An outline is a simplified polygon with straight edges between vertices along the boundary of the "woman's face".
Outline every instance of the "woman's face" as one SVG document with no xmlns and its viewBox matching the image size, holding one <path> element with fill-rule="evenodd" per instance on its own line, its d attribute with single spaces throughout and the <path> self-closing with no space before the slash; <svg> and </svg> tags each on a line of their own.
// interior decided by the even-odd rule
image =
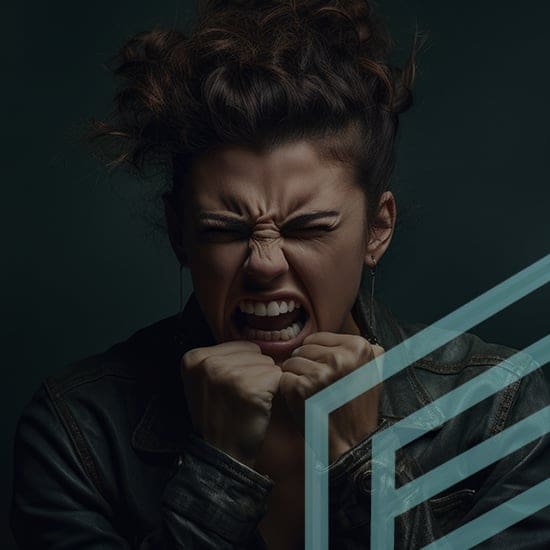
<svg viewBox="0 0 550 550">
<path fill-rule="evenodd" d="M 347 332 L 354 327 L 350 312 L 358 291 L 363 264 L 372 251 L 368 245 L 365 197 L 363 191 L 353 183 L 350 169 L 344 165 L 321 160 L 312 144 L 302 140 L 261 154 L 239 147 L 224 147 L 196 161 L 188 187 L 184 190 L 184 248 L 197 299 L 214 336 L 219 343 L 232 340 L 251 340 L 259 345 L 263 353 L 281 362 L 310 334 L 318 331 Z"/>
</svg>

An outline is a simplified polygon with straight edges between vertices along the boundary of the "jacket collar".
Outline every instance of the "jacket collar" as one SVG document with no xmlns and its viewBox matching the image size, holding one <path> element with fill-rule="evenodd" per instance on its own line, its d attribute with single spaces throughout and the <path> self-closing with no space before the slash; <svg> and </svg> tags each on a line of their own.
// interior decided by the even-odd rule
<svg viewBox="0 0 550 550">
<path fill-rule="evenodd" d="M 156 453 L 179 453 L 185 449 L 185 436 L 192 428 L 180 377 L 180 363 L 182 355 L 190 349 L 214 345 L 215 341 L 193 292 L 181 313 L 163 321 L 163 346 L 168 346 L 169 351 L 161 356 L 166 357 L 165 373 L 158 365 L 150 365 L 152 374 L 150 380 L 160 375 L 162 379 L 160 383 L 155 382 L 142 415 L 133 432 L 131 442 L 134 450 Z M 385 381 L 381 395 L 380 408 L 380 418 L 398 419 L 403 418 L 429 402 L 429 397 L 418 382 L 410 366 L 396 375 Z M 370 307 L 370 298 L 366 290 L 361 290 L 353 307 L 352 314 L 363 336 L 375 334 L 379 343 L 386 351 L 398 344 L 410 335 L 388 308 L 378 300 L 374 299 L 374 319 L 372 331 L 369 327 Z"/>
</svg>

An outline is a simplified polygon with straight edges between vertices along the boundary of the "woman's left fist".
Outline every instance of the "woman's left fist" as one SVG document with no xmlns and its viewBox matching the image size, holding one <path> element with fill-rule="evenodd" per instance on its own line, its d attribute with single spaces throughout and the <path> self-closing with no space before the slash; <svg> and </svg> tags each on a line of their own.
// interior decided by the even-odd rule
<svg viewBox="0 0 550 550">
<path fill-rule="evenodd" d="M 326 332 L 320 332 L 308 335 L 303 342 L 281 366 L 282 374 L 279 384 L 279 389 L 302 433 L 304 432 L 304 400 L 362 366 L 374 358 L 383 354 L 385 350 L 381 346 L 370 344 L 363 336 Z M 329 429 L 329 459 L 331 463 L 358 443 L 376 429 L 378 422 L 378 406 L 382 383 L 347 403 L 330 414 Z"/>
</svg>

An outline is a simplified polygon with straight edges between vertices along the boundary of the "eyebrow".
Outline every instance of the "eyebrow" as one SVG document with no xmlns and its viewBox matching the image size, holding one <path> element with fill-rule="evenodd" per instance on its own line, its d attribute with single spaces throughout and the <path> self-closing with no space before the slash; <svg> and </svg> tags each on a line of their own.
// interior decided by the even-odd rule
<svg viewBox="0 0 550 550">
<path fill-rule="evenodd" d="M 320 219 L 340 217 L 340 212 L 333 210 L 327 210 L 325 211 L 317 211 L 298 215 L 283 224 L 286 230 L 295 228 Z M 237 229 L 242 229 L 249 228 L 249 224 L 246 222 L 227 215 L 210 212 L 201 212 L 199 215 L 199 221 L 209 221 L 220 222 L 229 227 Z"/>
<path fill-rule="evenodd" d="M 203 212 L 199 213 L 199 221 L 203 221 L 220 222 L 225 228 L 237 231 L 249 231 L 250 227 L 248 223 L 242 220 L 237 219 L 233 217 L 222 214 Z"/>
</svg>

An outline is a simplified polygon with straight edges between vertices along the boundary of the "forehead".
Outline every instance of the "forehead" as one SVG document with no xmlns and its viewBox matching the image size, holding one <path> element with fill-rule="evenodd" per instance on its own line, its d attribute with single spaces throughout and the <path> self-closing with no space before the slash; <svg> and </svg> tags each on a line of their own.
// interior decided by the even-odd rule
<svg viewBox="0 0 550 550">
<path fill-rule="evenodd" d="M 266 152 L 257 152 L 247 148 L 234 146 L 220 148 L 195 161 L 191 175 L 190 190 L 195 207 L 207 209 L 227 209 L 243 215 L 262 214 L 274 211 L 278 214 L 288 213 L 306 205 L 314 207 L 345 200 L 353 188 L 352 171 L 349 166 L 340 162 L 322 159 L 313 144 L 307 140 L 282 145 Z"/>
</svg>

